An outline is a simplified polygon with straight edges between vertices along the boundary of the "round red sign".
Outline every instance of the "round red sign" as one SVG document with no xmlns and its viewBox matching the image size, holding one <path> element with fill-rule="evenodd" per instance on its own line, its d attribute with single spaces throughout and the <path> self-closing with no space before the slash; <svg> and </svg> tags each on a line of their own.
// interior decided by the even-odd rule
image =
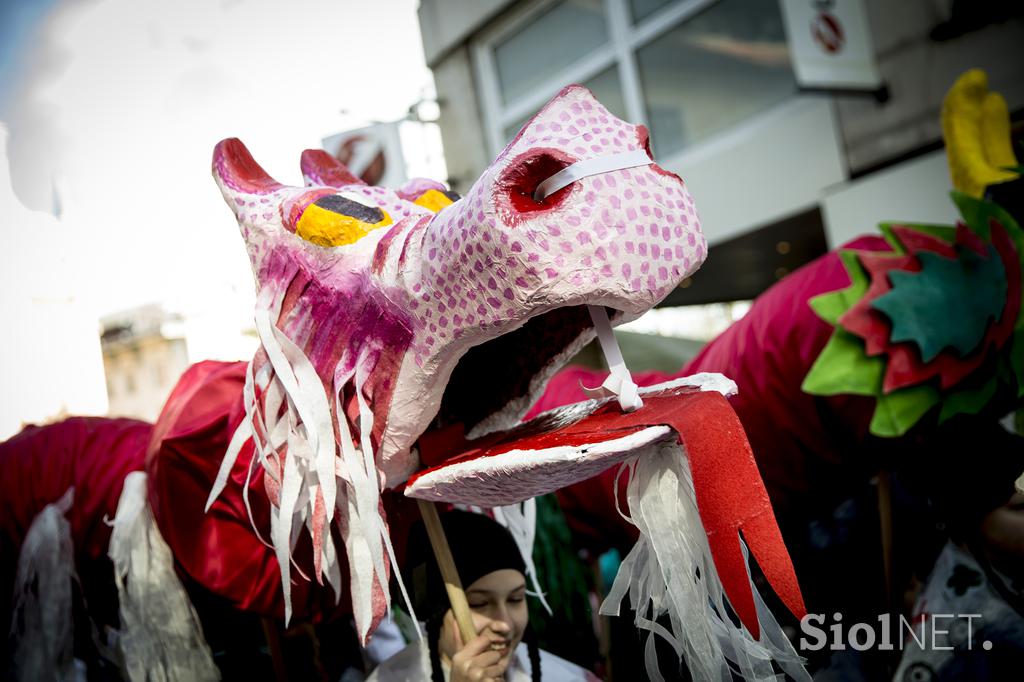
<svg viewBox="0 0 1024 682">
<path fill-rule="evenodd" d="M 814 40 L 826 53 L 834 54 L 842 50 L 845 38 L 841 25 L 835 16 L 826 12 L 822 12 L 811 23 L 811 33 Z"/>
</svg>

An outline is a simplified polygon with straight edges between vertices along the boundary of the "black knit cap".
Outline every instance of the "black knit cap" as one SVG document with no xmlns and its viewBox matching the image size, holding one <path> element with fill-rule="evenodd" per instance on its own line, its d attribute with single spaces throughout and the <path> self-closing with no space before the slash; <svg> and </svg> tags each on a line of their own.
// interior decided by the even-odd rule
<svg viewBox="0 0 1024 682">
<path fill-rule="evenodd" d="M 977 532 L 977 527 L 983 516 L 1008 502 L 1014 493 L 1014 481 L 1024 469 L 1024 438 L 1008 432 L 996 423 L 976 424 L 966 422 L 943 432 L 928 463 L 929 494 L 941 520 L 945 522 L 956 541 L 968 539 Z"/>
<path fill-rule="evenodd" d="M 440 517 L 463 587 L 467 588 L 478 579 L 492 572 L 503 569 L 513 569 L 525 575 L 525 566 L 518 547 L 509 531 L 492 519 L 481 514 L 456 510 L 443 513 Z M 403 572 L 411 587 L 411 597 L 418 618 L 425 620 L 443 613 L 450 607 L 447 594 L 423 521 L 419 521 L 410 529 L 405 566 Z"/>
</svg>

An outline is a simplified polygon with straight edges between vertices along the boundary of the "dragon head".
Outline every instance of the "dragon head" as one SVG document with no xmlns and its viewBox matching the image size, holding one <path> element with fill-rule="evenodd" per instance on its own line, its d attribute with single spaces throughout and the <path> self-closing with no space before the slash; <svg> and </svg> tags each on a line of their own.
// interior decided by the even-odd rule
<svg viewBox="0 0 1024 682">
<path fill-rule="evenodd" d="M 242 435 L 253 436 L 275 512 L 273 534 L 287 594 L 288 553 L 295 530 L 305 524 L 312 533 L 320 572 L 337 564 L 327 527 L 336 510 L 349 555 L 366 553 L 376 565 L 374 581 L 353 587 L 353 603 L 362 634 L 381 613 L 376 596 L 387 592 L 386 529 L 379 521 L 379 489 L 401 485 L 419 466 L 416 442 L 429 429 L 456 425 L 473 435 L 514 425 L 538 396 L 548 378 L 595 334 L 586 306 L 605 306 L 614 323 L 636 318 L 654 305 L 701 265 L 707 250 L 692 199 L 681 179 L 651 163 L 584 176 L 541 200 L 533 198 L 538 184 L 573 164 L 633 152 L 649 152 L 647 129 L 614 118 L 585 88 L 570 85 L 535 115 L 461 199 L 436 182 L 415 179 L 397 191 L 364 185 L 325 152 L 306 151 L 301 160 L 306 187 L 290 187 L 272 180 L 237 139 L 224 140 L 214 150 L 213 172 L 245 240 L 258 287 L 256 324 L 262 345 L 250 367 Z M 360 614 L 359 600 L 374 607 Z"/>
</svg>

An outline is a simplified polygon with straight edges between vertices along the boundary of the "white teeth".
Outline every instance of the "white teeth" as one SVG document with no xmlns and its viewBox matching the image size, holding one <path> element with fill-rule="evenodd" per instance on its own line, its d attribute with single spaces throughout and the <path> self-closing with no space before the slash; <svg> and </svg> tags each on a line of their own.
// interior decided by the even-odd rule
<svg viewBox="0 0 1024 682">
<path fill-rule="evenodd" d="M 610 374 L 603 384 L 596 389 L 582 388 L 591 397 L 604 397 L 615 396 L 623 412 L 631 412 L 642 407 L 643 402 L 639 395 L 639 390 L 626 366 L 606 312 L 604 306 L 587 306 L 597 334 L 601 349 L 610 370 Z"/>
</svg>

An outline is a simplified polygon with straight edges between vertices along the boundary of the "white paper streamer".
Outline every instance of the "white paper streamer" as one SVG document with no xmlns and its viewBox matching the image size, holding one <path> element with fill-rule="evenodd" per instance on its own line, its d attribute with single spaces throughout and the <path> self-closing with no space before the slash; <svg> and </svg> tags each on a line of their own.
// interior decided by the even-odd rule
<svg viewBox="0 0 1024 682">
<path fill-rule="evenodd" d="M 207 500 L 204 511 L 208 512 L 213 503 L 226 486 L 227 480 L 244 443 L 253 436 L 252 423 L 247 420 L 243 420 L 236 429 L 233 435 Z"/>
<path fill-rule="evenodd" d="M 268 309 L 256 310 L 255 322 L 262 346 L 271 362 L 276 376 L 281 382 L 304 427 L 301 437 L 309 446 L 316 470 L 317 477 L 327 510 L 327 520 L 332 519 L 335 502 L 336 486 L 334 478 L 334 464 L 335 450 L 334 433 L 328 399 L 321 380 L 315 369 L 299 347 L 272 323 Z"/>
<path fill-rule="evenodd" d="M 536 526 L 536 498 L 530 498 L 520 503 L 493 508 L 494 519 L 509 531 L 515 541 L 524 562 L 527 573 L 531 579 L 533 595 L 537 597 L 549 615 L 553 615 L 552 609 L 547 602 L 539 582 L 533 558 L 533 554 Z"/>
<path fill-rule="evenodd" d="M 547 197 L 575 181 L 593 175 L 645 165 L 653 164 L 653 161 L 644 150 L 636 150 L 626 153 L 604 156 L 577 162 L 561 170 L 540 183 L 536 189 L 533 197 L 535 201 L 542 201 Z"/>
<path fill-rule="evenodd" d="M 379 512 L 366 516 L 371 523 L 370 531 L 374 540 L 375 575 L 381 586 L 390 613 L 390 592 L 384 579 L 386 575 L 381 556 L 387 557 L 404 601 L 415 627 L 418 638 L 423 641 L 424 636 L 419 627 L 414 608 L 403 580 L 389 532 Z M 370 437 L 373 429 L 374 420 L 372 411 L 366 401 L 363 389 L 368 379 L 365 372 L 366 363 L 363 359 L 357 363 L 355 375 L 357 402 L 360 410 L 360 431 L 367 490 L 373 490 L 373 495 L 368 500 L 376 509 L 380 504 L 380 486 L 375 457 Z M 364 643 L 369 639 L 368 629 L 359 633 Z M 378 540 L 383 543 L 383 554 L 377 544 Z"/>
<path fill-rule="evenodd" d="M 595 389 L 581 387 L 590 398 L 598 398 L 615 396 L 623 412 L 631 412 L 642 407 L 644 401 L 640 398 L 638 386 L 633 381 L 622 355 L 604 307 L 592 305 L 588 307 L 602 351 L 611 372 L 602 385 Z"/>
<path fill-rule="evenodd" d="M 145 472 L 131 472 L 125 479 L 114 520 L 108 553 L 114 565 L 114 575 L 118 593 L 121 626 L 118 641 L 123 652 L 125 667 L 131 682 L 188 682 L 220 679 L 220 674 L 205 640 L 198 617 L 175 572 L 173 556 L 157 527 L 147 502 L 147 476 Z"/>
<path fill-rule="evenodd" d="M 343 396 L 345 386 L 354 376 L 357 401 L 360 412 L 360 446 L 357 450 L 340 398 L 336 405 L 336 419 L 339 427 L 344 473 L 349 492 L 346 496 L 347 516 L 343 521 L 342 529 L 350 567 L 360 567 L 364 570 L 350 569 L 353 608 L 358 632 L 362 643 L 367 641 L 372 620 L 372 599 L 374 583 L 381 584 L 387 606 L 391 606 L 384 561 L 386 555 L 394 567 L 393 553 L 379 510 L 380 501 L 378 480 L 370 436 L 373 426 L 373 416 L 362 395 L 361 382 L 364 378 L 356 360 L 356 369 L 343 373 L 336 373 L 334 380 L 334 391 Z"/>
<path fill-rule="evenodd" d="M 619 615 L 620 603 L 628 594 L 638 628 L 649 631 L 645 652 L 647 672 L 653 680 L 662 680 L 653 640 L 654 634 L 665 640 L 686 663 L 695 680 L 731 682 L 734 672 L 748 680 L 776 680 L 771 661 L 776 660 L 785 672 L 796 680 L 810 680 L 793 648 L 751 584 L 761 627 L 761 639 L 756 641 L 744 627 L 736 627 L 727 615 L 723 588 L 714 564 L 696 504 L 688 460 L 679 443 L 660 442 L 622 466 L 630 477 L 627 492 L 632 518 L 623 516 L 638 528 L 641 537 L 623 562 L 600 611 L 605 615 Z"/>
<path fill-rule="evenodd" d="M 269 366 L 261 366 L 258 382 L 263 390 L 263 405 L 256 400 L 253 362 L 249 365 L 244 392 L 247 416 L 233 436 L 207 502 L 207 510 L 225 486 L 242 445 L 251 437 L 257 453 L 246 477 L 251 476 L 257 461 L 279 486 L 278 504 L 271 507 L 271 543 L 280 567 L 287 623 L 292 615 L 290 572 L 292 568 L 307 579 L 291 556 L 303 525 L 312 533 L 317 511 L 318 495 L 324 497 L 326 521 L 320 537 L 320 568 L 340 601 L 342 586 L 339 558 L 331 532 L 331 521 L 337 509 L 349 565 L 359 569 L 351 570 L 350 593 L 360 638 L 366 641 L 373 619 L 373 597 L 377 584 L 390 605 L 386 565 L 388 560 L 397 574 L 397 560 L 381 515 L 380 483 L 370 437 L 375 419 L 361 387 L 367 382 L 365 358 L 359 358 L 349 370 L 336 369 L 332 389 L 341 397 L 347 384 L 354 379 L 359 415 L 359 443 L 357 447 L 340 399 L 332 413 L 325 385 L 302 349 L 273 324 L 274 306 L 261 305 L 256 314 L 256 326 Z M 247 485 L 242 494 L 252 523 Z M 269 291 L 259 298 L 264 304 L 272 299 Z M 287 456 L 282 460 L 279 450 L 287 445 Z M 407 593 L 399 576 L 403 597 Z M 333 424 L 338 423 L 337 441 Z"/>
<path fill-rule="evenodd" d="M 40 680 L 71 680 L 75 678 L 73 651 L 74 640 L 72 598 L 72 581 L 76 579 L 70 525 L 65 516 L 73 505 L 74 491 L 72 487 L 56 502 L 47 505 L 35 516 L 25 536 L 19 554 L 13 594 L 10 630 L 10 669 L 3 672 L 13 680 L 29 682 Z"/>
</svg>

